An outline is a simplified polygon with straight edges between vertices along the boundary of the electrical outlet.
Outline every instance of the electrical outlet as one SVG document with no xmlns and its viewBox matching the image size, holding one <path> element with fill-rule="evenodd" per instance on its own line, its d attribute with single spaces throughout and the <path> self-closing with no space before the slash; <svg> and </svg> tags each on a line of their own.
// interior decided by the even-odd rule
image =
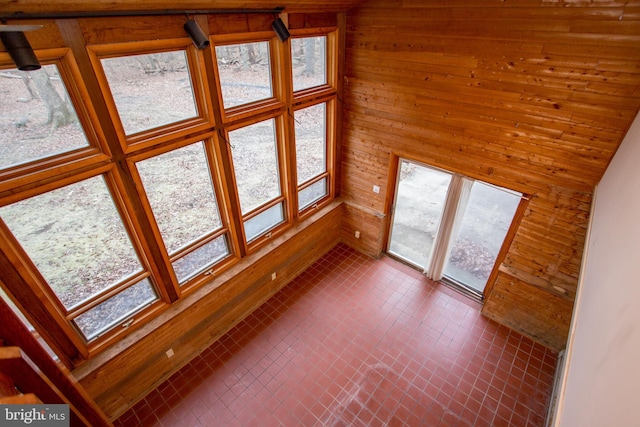
<svg viewBox="0 0 640 427">
<path fill-rule="evenodd" d="M 276 272 L 273 272 L 271 276 L 271 279 L 272 281 L 276 279 Z"/>
<path fill-rule="evenodd" d="M 380 186 L 376 185 L 373 185 L 373 192 L 377 194 L 381 193 L 380 192 Z"/>
<path fill-rule="evenodd" d="M 173 357 L 174 355 L 175 354 L 173 349 L 171 348 L 166 351 L 166 356 L 169 358 Z"/>
<path fill-rule="evenodd" d="M 359 239 L 360 237 L 360 231 L 355 231 L 355 238 Z"/>
</svg>

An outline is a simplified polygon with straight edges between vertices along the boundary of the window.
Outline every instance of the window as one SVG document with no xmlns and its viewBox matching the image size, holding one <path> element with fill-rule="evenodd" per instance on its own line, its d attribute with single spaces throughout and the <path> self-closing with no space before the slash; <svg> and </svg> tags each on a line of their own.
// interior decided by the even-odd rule
<svg viewBox="0 0 640 427">
<path fill-rule="evenodd" d="M 269 42 L 257 42 L 243 43 L 220 46 L 215 48 L 224 108 L 226 109 L 270 98 L 273 96 L 270 54 Z"/>
<path fill-rule="evenodd" d="M 142 263 L 111 197 L 107 183 L 109 175 L 101 175 L 71 184 L 0 208 L 0 216 L 32 261 L 53 294 L 60 308 L 88 340 L 95 338 L 115 323 L 129 316 L 158 298 L 148 279 L 149 275 L 148 268 Z"/>
<path fill-rule="evenodd" d="M 293 70 L 293 87 L 294 91 L 298 91 L 327 84 L 327 67 L 326 54 L 327 36 L 318 36 L 316 37 L 292 38 L 291 43 Z"/>
<path fill-rule="evenodd" d="M 465 288 L 475 295 L 481 296 L 517 210 L 521 205 L 522 194 L 441 170 L 405 160 L 400 160 L 388 252 L 422 269 L 427 276 L 435 280 L 445 279 Z"/>
<path fill-rule="evenodd" d="M 202 284 L 216 280 L 217 274 L 289 228 L 310 211 L 330 201 L 334 193 L 333 171 L 336 115 L 336 32 L 323 30 L 313 34 L 306 28 L 303 35 L 292 32 L 293 64 L 283 50 L 291 45 L 282 42 L 272 33 L 210 35 L 212 49 L 198 51 L 188 38 L 128 41 L 126 32 L 119 33 L 117 44 L 83 40 L 72 47 L 90 56 L 80 69 L 68 48 L 35 51 L 44 66 L 40 71 L 26 73 L 15 70 L 8 55 L 0 52 L 0 88 L 6 95 L 0 109 L 0 259 L 14 267 L 13 280 L 4 280 L 8 273 L 0 271 L 0 283 L 17 306 L 47 314 L 29 318 L 67 365 L 79 364 L 168 307 Z M 98 117 L 93 104 L 102 106 Z"/>
<path fill-rule="evenodd" d="M 28 182 L 49 177 L 56 173 L 55 168 L 65 165 L 84 166 L 104 160 L 108 151 L 103 142 L 100 128 L 96 126 L 95 113 L 91 105 L 85 105 L 81 101 L 87 94 L 71 53 L 68 49 L 52 49 L 39 52 L 39 60 L 43 65 L 41 69 L 28 72 L 17 70 L 8 55 L 0 52 L 0 90 L 3 94 L 0 106 L 0 192 L 26 181 L 24 177 L 29 176 Z"/>
<path fill-rule="evenodd" d="M 299 210 L 303 210 L 327 195 L 328 186 L 327 185 L 328 172 L 327 163 L 328 159 L 327 154 L 327 103 L 323 103 L 303 108 L 296 111 L 294 116 L 295 120 L 296 159 L 297 171 L 298 197 Z"/>
<path fill-rule="evenodd" d="M 229 132 L 229 142 L 232 147 L 232 157 L 236 186 L 238 193 L 245 230 L 246 241 L 250 242 L 260 235 L 267 232 L 285 220 L 284 212 L 280 157 L 276 132 L 275 119 L 270 119 L 244 127 Z"/>
<path fill-rule="evenodd" d="M 298 211 L 303 215 L 331 195 L 331 181 L 333 158 L 334 134 L 331 130 L 336 112 L 335 100 L 332 86 L 335 74 L 332 63 L 327 55 L 327 48 L 336 42 L 329 35 L 293 37 L 291 41 L 292 69 L 292 77 L 296 109 L 294 113 L 294 125 L 296 156 L 297 193 Z M 322 99 L 325 94 L 330 96 L 323 102 L 317 102 L 318 98 Z"/>
<path fill-rule="evenodd" d="M 152 211 L 179 283 L 183 284 L 190 278 L 231 254 L 227 240 L 227 230 L 223 223 L 218 204 L 218 199 L 210 169 L 210 157 L 207 152 L 204 140 L 190 145 L 172 150 L 137 162 L 136 166 Z"/>
<path fill-rule="evenodd" d="M 449 253 L 445 265 L 443 275 L 457 282 L 465 284 L 478 292 L 483 291 L 508 230 L 523 195 L 478 181 L 473 181 L 465 208 L 460 217 L 457 232 L 451 237 Z"/>
<path fill-rule="evenodd" d="M 4 169 L 76 150 L 90 145 L 80 123 L 56 64 L 46 64 L 39 70 L 28 72 L 11 69 L 3 70 L 3 76 L 0 80 L 0 90 L 3 94 L 3 100 L 0 106 L 0 131 L 2 140 L 0 144 L 0 169 Z"/>
<path fill-rule="evenodd" d="M 103 58 L 101 62 L 121 121 L 126 135 L 129 135 L 196 117 L 198 113 L 190 77 L 188 62 L 185 51 L 172 51 L 149 54 L 141 54 L 122 57 Z"/>
<path fill-rule="evenodd" d="M 101 88 L 122 145 L 127 152 L 150 146 L 191 133 L 208 129 L 212 124 L 211 111 L 203 53 L 195 48 L 189 40 L 160 40 L 151 42 L 136 42 L 102 45 L 92 45 L 88 47 L 93 66 L 99 78 Z"/>
</svg>

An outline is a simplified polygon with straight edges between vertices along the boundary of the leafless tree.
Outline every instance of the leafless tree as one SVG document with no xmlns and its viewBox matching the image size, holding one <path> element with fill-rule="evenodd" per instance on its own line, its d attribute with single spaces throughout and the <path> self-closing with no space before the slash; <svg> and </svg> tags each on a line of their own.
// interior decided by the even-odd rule
<svg viewBox="0 0 640 427">
<path fill-rule="evenodd" d="M 303 75 L 307 76 L 314 75 L 315 73 L 316 55 L 315 50 L 315 38 L 305 38 L 304 41 L 305 68 Z"/>
<path fill-rule="evenodd" d="M 66 125 L 75 122 L 75 116 L 73 108 L 70 101 L 67 97 L 62 97 L 56 90 L 51 81 L 51 79 L 45 68 L 27 72 L 21 72 L 23 81 L 34 98 L 36 94 L 42 100 L 47 109 L 47 117 L 46 124 L 51 125 L 53 130 Z"/>
</svg>

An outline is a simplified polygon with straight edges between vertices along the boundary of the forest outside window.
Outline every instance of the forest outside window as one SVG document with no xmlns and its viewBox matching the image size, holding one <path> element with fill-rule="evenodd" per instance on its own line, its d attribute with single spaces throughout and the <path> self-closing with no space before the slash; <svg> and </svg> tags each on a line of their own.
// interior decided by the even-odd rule
<svg viewBox="0 0 640 427">
<path fill-rule="evenodd" d="M 27 74 L 14 69 L 7 54 L 0 52 L 0 90 L 7 94 L 0 110 L 0 260 L 14 270 L 0 273 L 3 287 L 20 308 L 28 307 L 27 317 L 68 367 L 76 366 L 144 322 L 161 313 L 193 289 L 212 280 L 232 265 L 333 196 L 333 180 L 336 108 L 336 36 L 327 29 L 323 34 L 292 34 L 292 44 L 280 42 L 273 33 L 211 35 L 212 49 L 198 52 L 187 38 L 86 45 L 89 59 L 78 68 L 69 48 L 35 50 L 44 68 Z M 294 64 L 283 50 L 291 47 Z"/>
<path fill-rule="evenodd" d="M 327 76 L 327 63 L 326 59 L 327 53 L 327 36 L 320 36 L 292 38 L 291 42 L 292 60 L 293 86 L 293 91 L 298 91 L 324 85 L 328 83 Z"/>
<path fill-rule="evenodd" d="M 298 211 L 303 215 L 331 195 L 331 179 L 333 159 L 332 147 L 335 141 L 335 126 L 332 126 L 336 112 L 335 99 L 335 58 L 327 53 L 335 49 L 335 33 L 317 35 L 306 35 L 292 38 L 291 43 L 293 96 L 296 106 L 293 114 L 294 124 Z"/>
<path fill-rule="evenodd" d="M 235 176 L 235 182 L 238 193 L 244 226 L 245 239 L 248 244 L 261 235 L 269 231 L 286 220 L 284 205 L 283 189 L 281 172 L 282 168 L 280 159 L 281 153 L 275 117 L 247 126 L 236 129 L 229 132 L 229 143 L 232 148 L 232 159 Z"/>
<path fill-rule="evenodd" d="M 149 52 L 149 43 L 125 43 L 121 45 L 97 45 L 89 47 L 94 66 L 100 78 L 102 90 L 109 105 L 113 120 L 122 135 L 123 145 L 131 145 L 144 142 L 145 147 L 157 143 L 159 138 L 165 139 L 183 134 L 183 130 L 193 131 L 205 128 L 210 122 L 210 104 L 207 100 L 206 80 L 202 78 L 202 53 L 185 41 L 155 41 L 152 46 L 157 51 Z"/>
<path fill-rule="evenodd" d="M 124 57 L 104 58 L 101 62 L 126 135 L 130 135 L 169 124 L 192 118 L 197 116 L 197 111 L 189 74 L 189 69 L 185 51 L 174 51 L 149 54 L 141 54 Z M 158 93 L 162 93 L 163 97 L 159 97 Z M 176 91 L 169 94 L 169 90 Z"/>
<path fill-rule="evenodd" d="M 273 94 L 270 45 L 268 41 L 260 41 L 216 46 L 215 49 L 224 109 L 228 109 L 271 98 Z"/>
<path fill-rule="evenodd" d="M 2 143 L 0 147 L 0 165 L 2 169 L 69 152 L 79 148 L 88 147 L 89 143 L 79 122 L 75 109 L 72 105 L 56 64 L 46 64 L 39 70 L 28 72 L 11 69 L 3 70 L 0 80 L 0 90 L 3 94 L 2 111 L 0 115 L 2 134 Z"/>
<path fill-rule="evenodd" d="M 7 54 L 0 53 L 0 91 L 3 95 L 0 105 L 0 180 L 12 176 L 24 175 L 28 172 L 45 170 L 53 165 L 84 160 L 85 165 L 94 156 L 103 151 L 97 133 L 90 124 L 92 109 L 79 103 L 79 99 L 85 91 L 69 50 L 65 49 L 53 49 L 40 53 L 40 60 L 43 65 L 41 69 L 27 72 L 16 69 Z M 8 180 L 0 183 L 0 189 L 6 188 Z"/>
<path fill-rule="evenodd" d="M 220 212 L 216 187 L 210 170 L 213 156 L 210 140 L 201 141 L 138 161 L 136 165 L 146 195 L 179 283 L 183 284 L 190 278 L 217 263 L 230 254 L 227 231 Z"/>
<path fill-rule="evenodd" d="M 50 291 L 54 294 L 52 299 L 65 316 L 82 334 L 87 341 L 98 336 L 120 321 L 131 316 L 158 298 L 149 278 L 149 270 L 144 264 L 112 199 L 109 188 L 115 185 L 109 174 L 95 176 L 0 208 L 0 216 L 19 244 L 33 262 L 38 273 L 32 274 L 39 286 Z"/>
<path fill-rule="evenodd" d="M 326 125 L 327 103 L 321 103 L 298 110 L 294 113 L 295 121 L 296 160 L 297 170 L 298 200 L 299 210 L 303 210 L 327 195 L 328 186 L 327 151 L 327 130 Z"/>
</svg>

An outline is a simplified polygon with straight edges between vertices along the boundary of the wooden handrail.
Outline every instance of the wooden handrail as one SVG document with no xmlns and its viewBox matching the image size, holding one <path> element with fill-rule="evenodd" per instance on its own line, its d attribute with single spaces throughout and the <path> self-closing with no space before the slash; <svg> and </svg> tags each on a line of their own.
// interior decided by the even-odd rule
<svg viewBox="0 0 640 427">
<path fill-rule="evenodd" d="M 0 337 L 8 347 L 0 347 L 0 371 L 10 376 L 17 387 L 24 393 L 33 393 L 46 403 L 64 403 L 69 405 L 73 425 L 84 425 L 94 427 L 114 427 L 111 422 L 83 388 L 78 384 L 66 367 L 56 362 L 42 346 L 7 304 L 4 300 L 0 298 Z"/>
</svg>

